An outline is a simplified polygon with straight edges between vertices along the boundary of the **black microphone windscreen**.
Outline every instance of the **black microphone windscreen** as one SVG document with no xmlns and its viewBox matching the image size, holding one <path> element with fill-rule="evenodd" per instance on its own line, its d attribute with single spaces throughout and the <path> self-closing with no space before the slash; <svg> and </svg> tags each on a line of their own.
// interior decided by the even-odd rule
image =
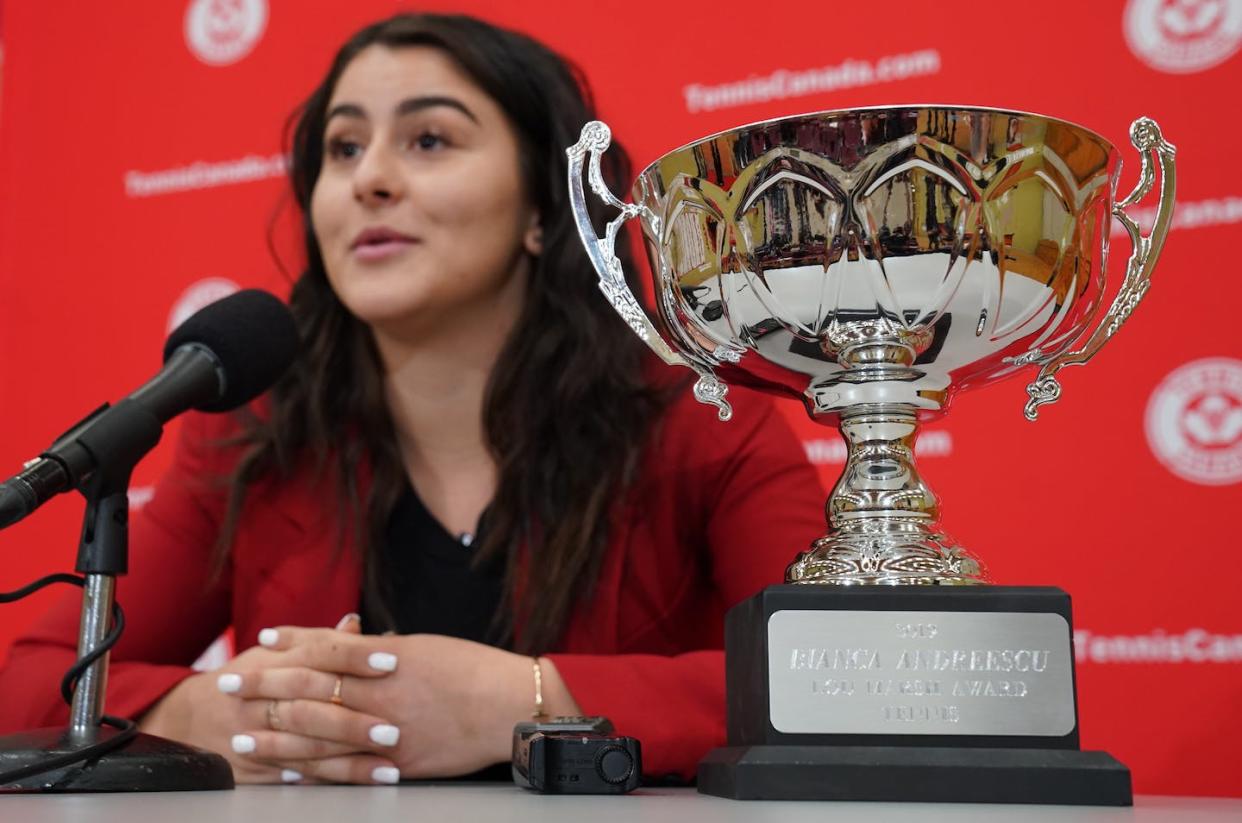
<svg viewBox="0 0 1242 823">
<path fill-rule="evenodd" d="M 223 394 L 211 402 L 199 404 L 196 408 L 210 412 L 227 411 L 246 403 L 271 387 L 292 362 L 299 347 L 298 333 L 290 311 L 281 300 L 261 289 L 245 289 L 212 303 L 195 313 L 173 331 L 167 340 L 164 350 L 165 361 L 181 346 L 196 344 L 212 351 L 225 373 L 225 386 Z"/>
</svg>

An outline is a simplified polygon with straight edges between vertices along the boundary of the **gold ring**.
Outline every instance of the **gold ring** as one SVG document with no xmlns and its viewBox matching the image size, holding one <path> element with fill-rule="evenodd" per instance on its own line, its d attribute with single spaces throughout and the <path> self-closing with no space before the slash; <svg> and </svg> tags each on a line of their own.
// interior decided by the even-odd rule
<svg viewBox="0 0 1242 823">
<path fill-rule="evenodd" d="M 282 727 L 277 710 L 277 700 L 274 699 L 269 701 L 267 708 L 267 722 L 270 729 L 280 731 Z"/>
<path fill-rule="evenodd" d="M 330 701 L 334 705 L 340 706 L 344 703 L 341 693 L 343 682 L 343 677 L 339 675 L 336 679 Z"/>
</svg>

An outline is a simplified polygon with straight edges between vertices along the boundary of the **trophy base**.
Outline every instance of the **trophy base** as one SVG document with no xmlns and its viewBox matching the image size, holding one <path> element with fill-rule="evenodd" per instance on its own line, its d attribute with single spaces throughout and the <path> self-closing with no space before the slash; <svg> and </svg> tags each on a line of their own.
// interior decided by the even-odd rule
<svg viewBox="0 0 1242 823">
<path fill-rule="evenodd" d="M 711 751 L 698 766 L 698 792 L 738 800 L 805 800 L 1010 803 L 1109 806 L 1131 806 L 1133 801 L 1130 771 L 1106 752 L 1061 749 L 873 746 L 757 745 L 724 747 Z"/>
<path fill-rule="evenodd" d="M 725 624 L 728 745 L 971 747 L 987 749 L 1080 749 L 1072 665 L 1072 618 L 1069 594 L 1053 587 L 970 586 L 837 586 L 784 584 L 767 587 L 728 611 Z M 997 659 L 990 670 L 979 649 L 1042 649 L 1040 663 L 1021 672 Z"/>
<path fill-rule="evenodd" d="M 226 759 L 219 755 L 149 734 L 140 733 L 126 744 L 97 758 L 34 774 L 0 786 L 0 792 L 58 793 L 63 792 L 131 792 L 225 790 L 234 788 L 233 773 Z M 67 740 L 65 727 L 55 727 L 22 732 L 0 738 L 0 773 L 44 762 L 51 756 L 68 753 L 82 747 Z M 102 728 L 98 734 L 101 739 L 118 734 L 112 728 Z"/>
<path fill-rule="evenodd" d="M 699 766 L 699 792 L 736 799 L 843 800 L 1035 803 L 1124 806 L 1133 803 L 1129 769 L 1106 753 L 1080 750 L 1073 665 L 1071 600 L 1066 592 L 1052 587 L 964 586 L 770 586 L 734 607 L 726 617 L 726 721 L 728 747 L 713 750 Z"/>
</svg>

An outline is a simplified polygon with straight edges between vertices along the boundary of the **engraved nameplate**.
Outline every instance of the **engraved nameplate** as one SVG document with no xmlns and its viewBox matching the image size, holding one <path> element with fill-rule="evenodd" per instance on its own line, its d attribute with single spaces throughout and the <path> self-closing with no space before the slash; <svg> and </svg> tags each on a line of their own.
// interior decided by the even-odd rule
<svg viewBox="0 0 1242 823">
<path fill-rule="evenodd" d="M 805 610 L 784 610 L 773 613 L 768 622 L 769 697 L 771 725 L 783 733 L 1065 736 L 1075 725 L 1069 625 L 1061 615 L 1050 613 Z"/>
</svg>

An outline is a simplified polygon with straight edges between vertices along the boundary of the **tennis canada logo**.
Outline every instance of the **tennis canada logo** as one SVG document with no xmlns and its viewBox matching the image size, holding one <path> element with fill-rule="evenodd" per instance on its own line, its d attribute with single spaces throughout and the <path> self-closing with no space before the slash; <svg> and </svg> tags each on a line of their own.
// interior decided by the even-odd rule
<svg viewBox="0 0 1242 823">
<path fill-rule="evenodd" d="M 191 316 L 209 304 L 228 296 L 238 291 L 240 287 L 233 281 L 223 278 L 212 277 L 198 281 L 189 286 L 176 300 L 169 315 L 167 328 L 170 333 Z"/>
<path fill-rule="evenodd" d="M 1152 452 L 1173 473 L 1189 481 L 1205 485 L 1225 485 L 1242 481 L 1242 360 L 1227 358 L 1208 358 L 1190 362 L 1173 371 L 1153 392 L 1146 411 L 1146 433 Z"/>
<path fill-rule="evenodd" d="M 224 66 L 239 61 L 252 51 L 264 32 L 268 15 L 267 0 L 191 0 L 185 15 L 185 38 L 191 52 L 204 63 L 214 66 Z"/>
<path fill-rule="evenodd" d="M 1242 46 L 1242 0 L 1129 0 L 1124 17 L 1124 32 L 1130 47 L 1137 57 L 1155 69 L 1170 73 L 1187 73 L 1205 70 L 1226 60 Z"/>
</svg>

